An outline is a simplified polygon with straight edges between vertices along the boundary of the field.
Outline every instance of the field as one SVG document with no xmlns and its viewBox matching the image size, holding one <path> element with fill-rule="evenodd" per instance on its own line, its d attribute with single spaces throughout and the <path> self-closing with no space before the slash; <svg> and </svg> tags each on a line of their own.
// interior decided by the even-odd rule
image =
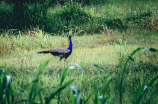
<svg viewBox="0 0 158 104">
<path fill-rule="evenodd" d="M 93 104 L 119 104 L 136 104 L 140 103 L 147 104 L 157 104 L 158 100 L 158 87 L 157 89 L 158 82 L 157 78 L 158 68 L 158 47 L 157 43 L 158 39 L 158 30 L 153 27 L 152 29 L 148 27 L 144 28 L 134 27 L 136 28 L 129 28 L 125 31 L 120 31 L 116 29 L 111 29 L 103 25 L 104 29 L 98 33 L 89 34 L 88 32 L 84 32 L 81 36 L 82 30 L 78 31 L 70 31 L 67 33 L 60 33 L 60 36 L 57 34 L 53 36 L 37 28 L 28 32 L 18 31 L 15 36 L 12 30 L 0 34 L 0 68 L 4 75 L 0 75 L 0 89 L 2 89 L 0 92 L 4 92 L 3 96 L 0 96 L 4 102 L 8 102 L 20 103 L 24 102 L 29 104 L 40 103 L 49 103 L 54 104 L 58 103 L 70 104 L 68 103 Z M 154 3 L 149 2 L 149 5 L 145 4 L 142 8 L 139 2 L 136 8 L 134 4 L 124 3 L 124 7 L 132 6 L 127 9 L 122 9 L 119 3 L 107 6 L 110 12 L 104 10 L 105 6 L 96 5 L 85 6 L 81 8 L 90 13 L 91 15 L 96 17 L 100 17 L 105 13 L 113 13 L 113 15 L 109 14 L 107 18 L 110 18 L 114 16 L 120 16 L 125 17 L 131 15 L 135 12 L 141 13 L 143 7 L 145 12 L 151 7 L 154 12 L 153 20 L 158 19 L 155 15 L 157 16 L 157 8 Z M 59 63 L 59 57 L 54 57 L 50 54 L 37 54 L 38 51 L 47 50 L 53 48 L 68 48 L 68 42 L 67 35 L 72 33 L 73 51 L 69 58 L 66 61 L 65 66 L 63 60 Z M 6 80 L 4 76 L 9 74 L 11 77 L 8 90 L 3 89 Z M 50 12 L 54 13 L 56 12 L 59 5 L 58 5 L 54 8 L 50 8 Z M 82 26 L 86 29 L 86 24 Z M 7 71 L 3 72 L 3 68 Z M 123 12 L 124 15 L 119 14 Z"/>
</svg>

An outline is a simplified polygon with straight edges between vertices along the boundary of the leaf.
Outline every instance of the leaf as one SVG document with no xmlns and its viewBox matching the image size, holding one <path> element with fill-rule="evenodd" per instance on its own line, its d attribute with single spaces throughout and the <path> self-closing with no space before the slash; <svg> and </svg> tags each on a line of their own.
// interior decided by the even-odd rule
<svg viewBox="0 0 158 104">
<path fill-rule="evenodd" d="M 63 85 L 63 87 L 66 87 L 70 85 L 74 80 L 75 79 L 72 79 L 70 80 Z"/>
<path fill-rule="evenodd" d="M 81 98 L 80 94 L 79 93 L 77 100 L 77 104 L 79 103 Z"/>
<path fill-rule="evenodd" d="M 66 88 L 63 86 L 58 89 L 58 90 L 51 94 L 50 95 L 47 100 L 46 103 L 47 104 L 51 103 L 50 102 L 55 96 L 56 95 L 64 89 Z"/>
<path fill-rule="evenodd" d="M 98 97 L 100 100 L 101 104 L 104 104 L 104 101 L 103 96 L 98 96 Z"/>
<path fill-rule="evenodd" d="M 62 74 L 60 82 L 60 86 L 62 86 L 62 84 L 65 78 L 65 74 L 68 69 L 69 68 L 65 68 Z"/>
<path fill-rule="evenodd" d="M 72 92 L 71 97 L 71 101 L 72 103 L 70 104 L 75 104 L 76 103 L 75 101 L 75 97 Z"/>
<path fill-rule="evenodd" d="M 102 90 L 104 90 L 109 82 L 112 78 L 110 75 L 108 78 L 107 77 L 102 87 Z"/>
<path fill-rule="evenodd" d="M 40 90 L 40 83 L 38 81 L 37 83 L 33 83 L 30 89 L 30 91 L 28 95 L 29 101 L 33 100 L 34 98 L 35 100 L 36 94 L 38 94 Z"/>
<path fill-rule="evenodd" d="M 61 80 L 60 80 L 60 88 L 62 86 L 62 84 L 66 76 L 70 73 L 72 70 L 68 70 L 68 68 L 65 68 L 64 70 L 61 77 Z M 67 70 L 68 70 L 68 71 Z"/>
<path fill-rule="evenodd" d="M 83 69 L 79 64 L 75 64 L 75 65 L 83 71 Z"/>
<path fill-rule="evenodd" d="M 122 63 L 125 57 L 126 56 L 122 56 L 119 62 L 120 70 L 122 70 Z"/>
<path fill-rule="evenodd" d="M 43 73 L 43 72 L 47 66 L 49 62 L 49 60 L 46 61 L 42 64 L 40 64 L 37 70 L 36 80 L 37 78 L 38 80 L 39 75 Z"/>
<path fill-rule="evenodd" d="M 143 91 L 146 91 L 148 88 L 147 84 L 146 86 L 145 84 Z"/>
<path fill-rule="evenodd" d="M 150 88 L 154 82 L 158 79 L 158 76 L 157 76 L 153 78 L 148 85 Z"/>
<path fill-rule="evenodd" d="M 143 46 L 142 48 L 138 48 L 131 53 L 130 56 L 129 55 L 125 63 L 123 69 L 122 67 L 122 63 L 124 59 L 126 56 L 123 56 L 120 60 L 120 65 L 119 63 L 120 67 L 120 77 L 118 83 L 119 81 L 118 86 L 118 87 L 120 99 L 119 102 L 120 100 L 120 104 L 122 104 L 122 89 L 123 75 L 124 74 L 128 61 L 129 63 L 130 57 L 132 57 L 137 51 L 141 51 L 139 50 L 144 49 Z"/>
<path fill-rule="evenodd" d="M 138 104 L 139 103 L 141 99 L 143 94 L 142 94 L 144 87 L 143 86 L 139 88 L 134 97 L 134 99 L 132 103 L 133 104 Z"/>
<path fill-rule="evenodd" d="M 76 86 L 71 86 L 70 89 L 71 89 L 75 92 L 74 96 L 77 96 L 77 104 L 80 102 L 81 97 L 76 88 L 74 87 Z"/>
<path fill-rule="evenodd" d="M 40 104 L 43 104 L 43 101 L 41 91 L 39 91 L 39 94 Z"/>
<path fill-rule="evenodd" d="M 78 95 L 78 91 L 76 90 L 75 86 L 68 87 L 71 89 L 75 92 L 74 96 L 77 96 Z"/>
<path fill-rule="evenodd" d="M 130 60 L 134 62 L 135 60 L 131 57 L 129 57 Z"/>
<path fill-rule="evenodd" d="M 6 89 L 8 88 L 10 82 L 11 76 L 10 75 L 6 75 L 7 80 Z"/>
<path fill-rule="evenodd" d="M 146 50 L 153 52 L 158 52 L 158 50 L 157 50 L 153 48 L 151 48 L 145 47 Z"/>
<path fill-rule="evenodd" d="M 132 57 L 136 52 L 142 50 L 140 49 L 144 49 L 144 47 L 139 48 L 141 47 L 138 48 L 131 53 L 130 57 Z"/>
<path fill-rule="evenodd" d="M 96 88 L 93 84 L 93 88 L 95 99 L 94 103 L 96 104 L 100 104 L 99 103 L 98 93 Z"/>
</svg>

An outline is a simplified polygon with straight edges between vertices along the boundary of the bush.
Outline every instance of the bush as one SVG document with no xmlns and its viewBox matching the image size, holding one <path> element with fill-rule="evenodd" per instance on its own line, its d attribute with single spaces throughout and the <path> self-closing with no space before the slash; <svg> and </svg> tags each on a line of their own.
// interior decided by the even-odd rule
<svg viewBox="0 0 158 104">
<path fill-rule="evenodd" d="M 32 5 L 26 4 L 28 3 L 16 2 L 15 4 L 11 4 L 14 5 L 8 9 L 4 7 L 6 7 L 6 5 L 2 5 L 2 7 L 0 9 L 0 23 L 5 25 L 1 25 L 0 28 L 5 29 L 16 29 L 23 30 L 28 28 L 40 26 L 38 27 L 41 27 L 39 28 L 44 30 L 43 28 L 46 22 L 46 16 L 47 10 L 49 6 L 49 1 L 41 5 L 39 3 L 35 3 Z"/>
<path fill-rule="evenodd" d="M 47 21 L 47 29 L 46 31 L 50 32 L 54 32 L 54 33 L 62 31 L 66 32 L 69 31 L 70 28 L 72 28 L 77 25 L 78 26 L 85 24 L 89 22 L 90 22 L 91 18 L 92 18 L 91 15 L 82 10 L 81 9 L 77 3 L 68 3 L 64 8 L 63 6 L 63 10 L 55 13 L 56 14 L 48 14 Z"/>
</svg>

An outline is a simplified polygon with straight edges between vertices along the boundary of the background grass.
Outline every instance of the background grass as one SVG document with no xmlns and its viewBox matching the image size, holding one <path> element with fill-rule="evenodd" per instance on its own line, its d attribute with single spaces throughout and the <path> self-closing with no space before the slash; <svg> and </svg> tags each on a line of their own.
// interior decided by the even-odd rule
<svg viewBox="0 0 158 104">
<path fill-rule="evenodd" d="M 157 6 L 158 2 L 156 1 L 149 0 L 143 1 L 126 1 L 122 0 L 121 2 L 117 0 L 103 2 L 103 0 L 99 0 L 98 2 L 93 1 L 93 3 L 88 3 L 88 1 L 80 1 L 66 2 L 62 5 L 58 4 L 57 5 L 53 4 L 50 0 L 41 4 L 40 2 L 35 3 L 21 2 L 17 2 L 13 3 L 11 2 L 1 1 L 1 6 L 0 10 L 1 18 L 1 24 L 6 24 L 1 26 L 1 31 L 4 31 L 6 29 L 17 29 L 25 31 L 34 27 L 38 27 L 42 30 L 48 32 L 52 35 L 56 35 L 56 34 L 60 35 L 69 32 L 67 31 L 72 31 L 79 34 L 76 35 L 81 35 L 85 33 L 89 34 L 106 32 L 107 28 L 117 29 L 122 30 L 127 30 L 128 28 L 132 28 L 134 24 L 135 29 L 136 28 L 140 27 L 153 29 L 157 29 L 157 10 L 158 10 Z M 18 9 L 20 11 L 15 11 Z M 20 22 L 17 20 L 21 20 Z M 86 5 L 89 4 L 91 5 Z"/>
</svg>

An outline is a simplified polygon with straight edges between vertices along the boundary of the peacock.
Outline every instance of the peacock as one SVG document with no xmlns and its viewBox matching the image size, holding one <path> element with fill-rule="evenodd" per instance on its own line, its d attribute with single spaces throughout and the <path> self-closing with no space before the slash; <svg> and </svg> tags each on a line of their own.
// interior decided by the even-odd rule
<svg viewBox="0 0 158 104">
<path fill-rule="evenodd" d="M 60 58 L 59 62 L 60 61 L 63 59 L 64 59 L 64 64 L 66 60 L 70 55 L 71 55 L 73 47 L 71 37 L 73 36 L 71 35 L 68 36 L 69 40 L 69 47 L 67 48 L 60 48 L 52 49 L 44 51 L 36 52 L 40 54 L 43 53 L 45 54 L 50 53 L 54 56 L 59 56 Z"/>
</svg>

